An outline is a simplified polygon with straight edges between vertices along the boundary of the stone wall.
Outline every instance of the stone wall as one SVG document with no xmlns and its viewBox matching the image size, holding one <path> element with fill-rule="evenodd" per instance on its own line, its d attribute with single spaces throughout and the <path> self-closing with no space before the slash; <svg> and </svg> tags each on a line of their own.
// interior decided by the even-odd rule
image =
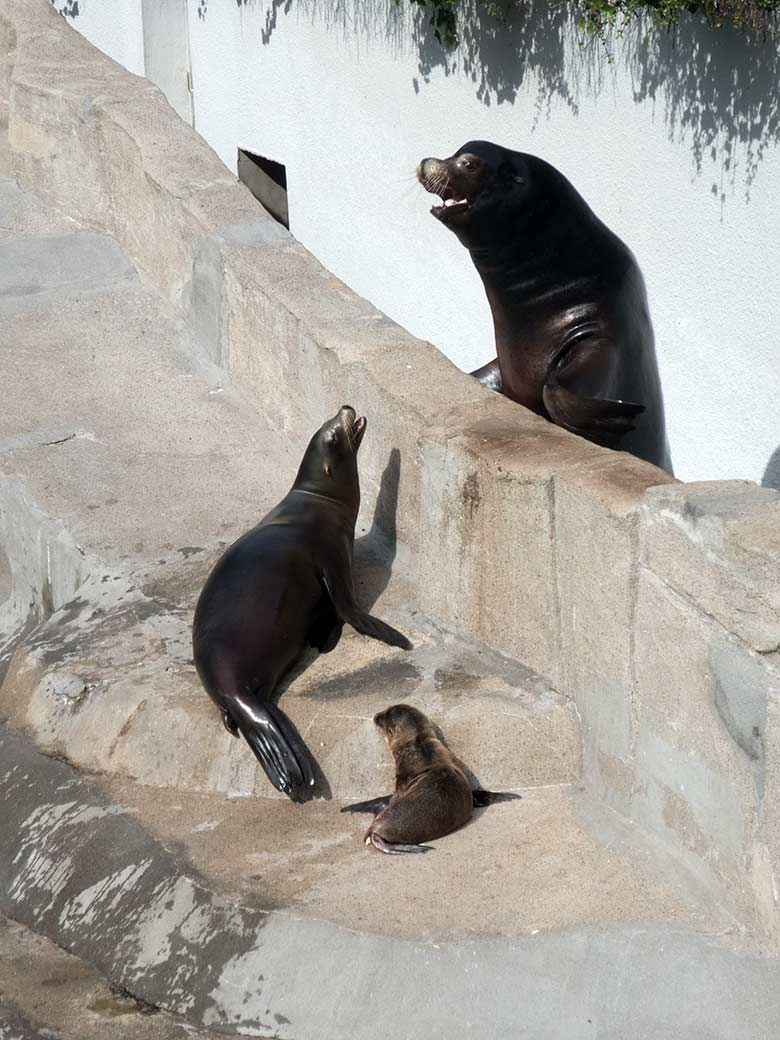
<svg viewBox="0 0 780 1040">
<path fill-rule="evenodd" d="M 428 344 L 412 337 L 337 280 L 260 208 L 193 130 L 179 120 L 156 88 L 122 70 L 71 30 L 44 0 L 0 0 L 0 125 L 7 107 L 12 169 L 21 184 L 62 210 L 116 236 L 151 283 L 196 327 L 204 356 L 223 368 L 283 435 L 311 430 L 346 400 L 368 416 L 371 430 L 360 459 L 365 502 L 372 508 L 391 451 L 401 452 L 397 515 L 378 519 L 398 538 L 396 564 L 416 591 L 416 607 L 441 626 L 522 660 L 575 700 L 582 721 L 585 782 L 613 809 L 653 831 L 717 890 L 739 920 L 780 936 L 777 889 L 780 869 L 780 494 L 748 483 L 680 484 L 642 461 L 590 445 L 478 386 Z"/>
</svg>

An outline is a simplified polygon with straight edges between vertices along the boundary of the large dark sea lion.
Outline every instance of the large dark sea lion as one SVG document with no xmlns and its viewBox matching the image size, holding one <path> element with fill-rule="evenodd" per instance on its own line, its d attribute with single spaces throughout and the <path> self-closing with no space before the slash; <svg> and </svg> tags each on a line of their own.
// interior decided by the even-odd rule
<svg viewBox="0 0 780 1040">
<path fill-rule="evenodd" d="M 364 838 L 365 843 L 390 854 L 428 852 L 430 848 L 419 843 L 446 835 L 466 824 L 472 816 L 473 808 L 520 797 L 516 794 L 491 792 L 473 788 L 464 766 L 439 738 L 433 723 L 420 711 L 406 704 L 397 704 L 376 715 L 373 720 L 383 734 L 395 760 L 396 786 L 394 794 L 343 807 L 341 812 L 370 812 L 376 815 Z"/>
<path fill-rule="evenodd" d="M 345 622 L 362 633 L 404 649 L 412 648 L 407 639 L 392 627 L 362 611 L 356 603 L 352 577 L 354 529 L 360 501 L 357 454 L 366 426 L 365 418 L 356 419 L 354 409 L 345 405 L 312 436 L 291 491 L 257 526 L 229 547 L 211 572 L 197 603 L 193 628 L 194 661 L 203 686 L 220 709 L 225 727 L 235 736 L 242 733 L 274 786 L 294 800 L 301 800 L 315 780 L 307 748 L 290 721 L 272 700 L 278 682 L 308 644 L 326 654 L 337 645 Z"/>
<path fill-rule="evenodd" d="M 418 178 L 427 191 L 439 195 L 443 203 L 430 211 L 466 245 L 485 288 L 494 321 L 497 359 L 472 373 L 486 386 L 505 395 L 559 425 L 598 444 L 627 451 L 671 472 L 653 333 L 642 274 L 629 248 L 598 219 L 567 179 L 544 160 L 486 142 L 472 140 L 447 159 L 424 158 L 418 166 Z"/>
</svg>

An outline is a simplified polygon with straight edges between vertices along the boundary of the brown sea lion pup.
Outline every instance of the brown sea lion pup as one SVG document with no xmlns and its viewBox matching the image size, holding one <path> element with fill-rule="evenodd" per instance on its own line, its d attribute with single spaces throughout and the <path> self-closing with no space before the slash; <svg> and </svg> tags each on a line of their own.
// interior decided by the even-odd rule
<svg viewBox="0 0 780 1040">
<path fill-rule="evenodd" d="M 468 822 L 475 807 L 484 807 L 494 802 L 520 798 L 517 794 L 491 792 L 472 788 L 464 766 L 439 738 L 433 724 L 422 712 L 408 705 L 397 704 L 374 716 L 374 722 L 383 734 L 394 758 L 396 771 L 396 793 L 343 807 L 341 812 L 370 812 L 376 815 L 365 836 L 364 842 L 387 854 L 427 852 L 430 848 L 419 843 L 449 834 Z"/>
<path fill-rule="evenodd" d="M 671 472 L 653 332 L 642 274 L 630 249 L 600 221 L 574 187 L 557 169 L 538 157 L 482 141 L 470 141 L 447 159 L 425 158 L 418 165 L 418 178 L 426 190 L 440 196 L 441 202 L 430 211 L 468 250 L 485 288 L 494 323 L 497 358 L 471 374 L 485 386 L 508 397 L 566 429 L 603 446 L 627 451 Z"/>
<path fill-rule="evenodd" d="M 354 530 L 360 502 L 357 455 L 367 425 L 364 417 L 356 418 L 354 409 L 345 405 L 314 434 L 305 452 L 290 492 L 250 531 L 229 547 L 211 572 L 199 598 L 193 624 L 194 663 L 204 687 L 220 711 L 225 726 L 233 736 L 243 735 L 273 785 L 295 801 L 302 801 L 315 781 L 308 750 L 292 723 L 274 702 L 275 689 L 307 644 L 326 654 L 336 647 L 346 622 L 359 632 L 402 649 L 412 649 L 406 637 L 386 623 L 362 610 L 356 602 L 352 575 Z"/>
</svg>

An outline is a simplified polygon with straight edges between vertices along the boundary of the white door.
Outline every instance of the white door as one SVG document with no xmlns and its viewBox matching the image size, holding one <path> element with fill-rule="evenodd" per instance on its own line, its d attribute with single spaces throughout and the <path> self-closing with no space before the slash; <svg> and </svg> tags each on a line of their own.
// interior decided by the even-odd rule
<svg viewBox="0 0 780 1040">
<path fill-rule="evenodd" d="M 186 0 L 142 0 L 145 76 L 162 90 L 170 104 L 181 118 L 193 126 L 193 112 L 189 47 L 189 37 Z"/>
</svg>

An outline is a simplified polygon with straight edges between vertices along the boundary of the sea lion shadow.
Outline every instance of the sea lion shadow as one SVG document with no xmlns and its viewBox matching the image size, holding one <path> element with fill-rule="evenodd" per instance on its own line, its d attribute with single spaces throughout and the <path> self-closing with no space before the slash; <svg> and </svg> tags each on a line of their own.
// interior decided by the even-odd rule
<svg viewBox="0 0 780 1040">
<path fill-rule="evenodd" d="M 780 490 L 780 445 L 772 454 L 768 461 L 761 481 L 761 485 L 775 490 Z"/>
<path fill-rule="evenodd" d="M 400 475 L 400 451 L 393 447 L 381 478 L 371 526 L 367 533 L 354 544 L 353 579 L 359 604 L 365 610 L 370 610 L 389 583 L 396 554 L 397 533 L 396 516 Z M 315 648 L 307 647 L 274 690 L 273 701 L 278 705 L 281 697 L 308 669 L 321 655 Z M 326 776 L 309 748 L 316 782 L 302 800 L 315 798 L 332 799 L 332 793 Z"/>
<path fill-rule="evenodd" d="M 393 447 L 381 477 L 371 527 L 355 544 L 354 551 L 353 578 L 359 605 L 366 610 L 371 609 L 389 584 L 397 549 L 397 511 L 401 464 L 400 450 Z"/>
</svg>

